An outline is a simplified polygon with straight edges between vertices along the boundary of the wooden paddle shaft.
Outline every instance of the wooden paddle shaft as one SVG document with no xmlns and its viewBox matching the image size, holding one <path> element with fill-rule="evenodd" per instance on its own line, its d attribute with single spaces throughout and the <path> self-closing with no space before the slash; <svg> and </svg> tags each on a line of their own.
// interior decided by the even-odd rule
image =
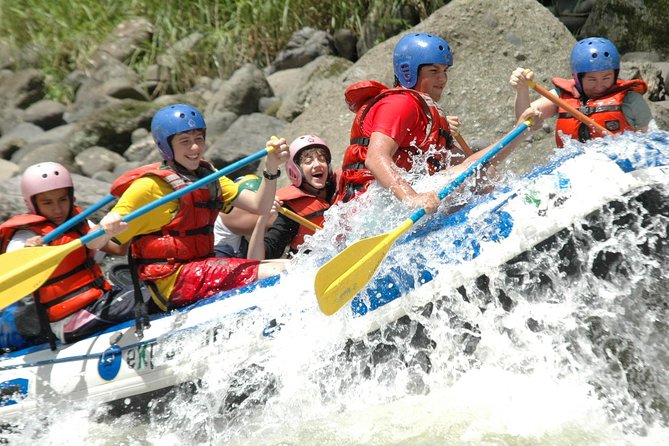
<svg viewBox="0 0 669 446">
<path fill-rule="evenodd" d="M 459 132 L 455 132 L 454 131 L 453 136 L 456 140 L 465 154 L 467 156 L 471 156 L 473 153 L 472 149 L 469 146 Z"/>
<path fill-rule="evenodd" d="M 553 94 L 537 83 L 531 80 L 527 80 L 528 85 L 540 94 L 564 109 L 577 119 L 594 129 L 605 135 L 612 135 L 612 133 L 602 126 L 575 108 L 570 105 L 562 99 Z"/>
<path fill-rule="evenodd" d="M 306 227 L 315 231 L 323 228 L 318 225 L 297 214 L 290 210 L 282 206 L 279 210 L 281 214 L 298 223 Z"/>
</svg>

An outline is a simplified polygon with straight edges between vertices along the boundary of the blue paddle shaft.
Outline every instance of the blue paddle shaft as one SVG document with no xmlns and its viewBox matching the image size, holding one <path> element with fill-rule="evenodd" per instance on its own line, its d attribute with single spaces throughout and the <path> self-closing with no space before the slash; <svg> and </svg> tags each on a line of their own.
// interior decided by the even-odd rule
<svg viewBox="0 0 669 446">
<path fill-rule="evenodd" d="M 65 222 L 43 237 L 43 243 L 48 244 L 70 229 L 78 224 L 95 212 L 115 199 L 113 195 L 110 194 L 101 200 L 85 210 Z"/>
<path fill-rule="evenodd" d="M 473 174 L 481 167 L 486 164 L 518 136 L 526 130 L 529 126 L 529 122 L 526 121 L 520 124 L 515 128 L 484 155 L 482 157 L 472 164 L 454 180 L 441 190 L 438 194 L 439 199 L 442 200 L 456 188 L 460 186 L 465 180 Z M 424 216 L 426 213 L 425 209 L 420 208 L 409 217 L 414 223 Z"/>
<path fill-rule="evenodd" d="M 275 149 L 272 147 L 268 147 L 233 163 L 218 171 L 204 177 L 181 189 L 175 191 L 139 208 L 121 218 L 122 222 L 128 222 L 151 211 L 160 206 L 183 196 L 190 192 L 203 186 L 244 166 L 260 159 L 264 157 Z M 100 228 L 87 234 L 80 238 L 81 243 L 85 244 L 105 233 L 104 229 Z"/>
</svg>

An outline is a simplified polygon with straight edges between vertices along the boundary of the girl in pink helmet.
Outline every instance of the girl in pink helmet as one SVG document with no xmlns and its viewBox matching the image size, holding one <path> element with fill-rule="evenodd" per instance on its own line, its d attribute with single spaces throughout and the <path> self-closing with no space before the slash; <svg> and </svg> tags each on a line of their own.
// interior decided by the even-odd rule
<svg viewBox="0 0 669 446">
<path fill-rule="evenodd" d="M 275 202 L 271 212 L 259 215 L 237 208 L 227 214 L 221 214 L 215 228 L 215 237 L 218 230 L 216 254 L 220 257 L 245 257 L 259 259 L 275 259 L 283 257 L 288 247 L 290 253 L 294 253 L 303 242 L 305 236 L 313 234 L 314 230 L 299 223 L 287 216 L 279 213 L 279 208 L 283 207 L 310 221 L 317 226 L 322 226 L 324 219 L 323 214 L 331 205 L 335 191 L 336 181 L 331 168 L 331 153 L 325 141 L 316 135 L 304 135 L 295 139 L 289 146 L 289 158 L 286 162 L 286 172 L 292 184 L 277 190 Z M 235 180 L 241 188 L 257 191 L 260 179 L 253 174 Z M 244 238 L 239 248 L 231 249 L 229 237 L 222 237 L 220 233 L 224 227 L 227 233 L 238 234 L 237 238 Z"/>
<path fill-rule="evenodd" d="M 65 343 L 74 341 L 133 317 L 134 291 L 114 286 L 106 280 L 97 262 L 96 254 L 97 250 L 120 255 L 128 248 L 107 240 L 97 238 L 66 256 L 46 282 L 28 299 L 8 310 L 15 318 L 17 332 L 28 344 L 48 339 L 54 349 L 56 339 Z M 21 191 L 29 213 L 14 216 L 0 226 L 0 253 L 8 252 L 25 247 L 41 246 L 45 236 L 82 211 L 75 205 L 73 181 L 70 174 L 64 166 L 53 162 L 45 162 L 28 167 L 21 177 Z M 80 237 L 95 228 L 87 221 L 82 221 L 52 241 L 51 245 L 62 245 Z M 102 226 L 110 237 L 121 232 L 127 226 L 118 219 L 111 219 Z M 22 347 L 21 342 L 5 343 L 6 337 L 0 335 L 0 344 L 7 349 Z"/>
<path fill-rule="evenodd" d="M 290 157 L 286 162 L 286 170 L 291 184 L 277 190 L 277 197 L 281 205 L 319 226 L 324 224 L 324 213 L 332 204 L 336 190 L 336 180 L 331 167 L 331 154 L 327 143 L 319 137 L 314 135 L 304 135 L 295 139 L 289 146 Z M 303 242 L 305 236 L 313 234 L 315 230 L 305 227 L 280 213 L 268 229 L 264 239 L 265 257 L 269 259 L 282 257 L 287 248 L 294 253 Z"/>
</svg>

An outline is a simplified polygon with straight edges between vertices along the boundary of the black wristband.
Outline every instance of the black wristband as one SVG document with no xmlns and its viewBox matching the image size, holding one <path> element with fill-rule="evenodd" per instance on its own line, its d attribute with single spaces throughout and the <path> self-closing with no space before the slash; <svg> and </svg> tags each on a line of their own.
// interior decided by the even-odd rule
<svg viewBox="0 0 669 446">
<path fill-rule="evenodd" d="M 270 174 L 267 170 L 263 170 L 263 177 L 268 180 L 274 180 L 280 177 L 281 173 L 281 170 L 279 169 L 276 170 L 278 171 L 274 174 Z"/>
</svg>

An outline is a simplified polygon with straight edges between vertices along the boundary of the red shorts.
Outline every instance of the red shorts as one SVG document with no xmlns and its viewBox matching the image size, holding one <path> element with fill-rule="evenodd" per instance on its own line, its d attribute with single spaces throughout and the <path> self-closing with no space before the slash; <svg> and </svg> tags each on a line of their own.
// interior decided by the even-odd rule
<svg viewBox="0 0 669 446">
<path fill-rule="evenodd" d="M 181 307 L 202 299 L 210 297 L 220 292 L 244 286 L 255 281 L 258 275 L 259 261 L 239 258 L 209 258 L 209 259 L 191 262 L 183 266 L 176 281 L 169 300 L 172 307 Z"/>
</svg>

